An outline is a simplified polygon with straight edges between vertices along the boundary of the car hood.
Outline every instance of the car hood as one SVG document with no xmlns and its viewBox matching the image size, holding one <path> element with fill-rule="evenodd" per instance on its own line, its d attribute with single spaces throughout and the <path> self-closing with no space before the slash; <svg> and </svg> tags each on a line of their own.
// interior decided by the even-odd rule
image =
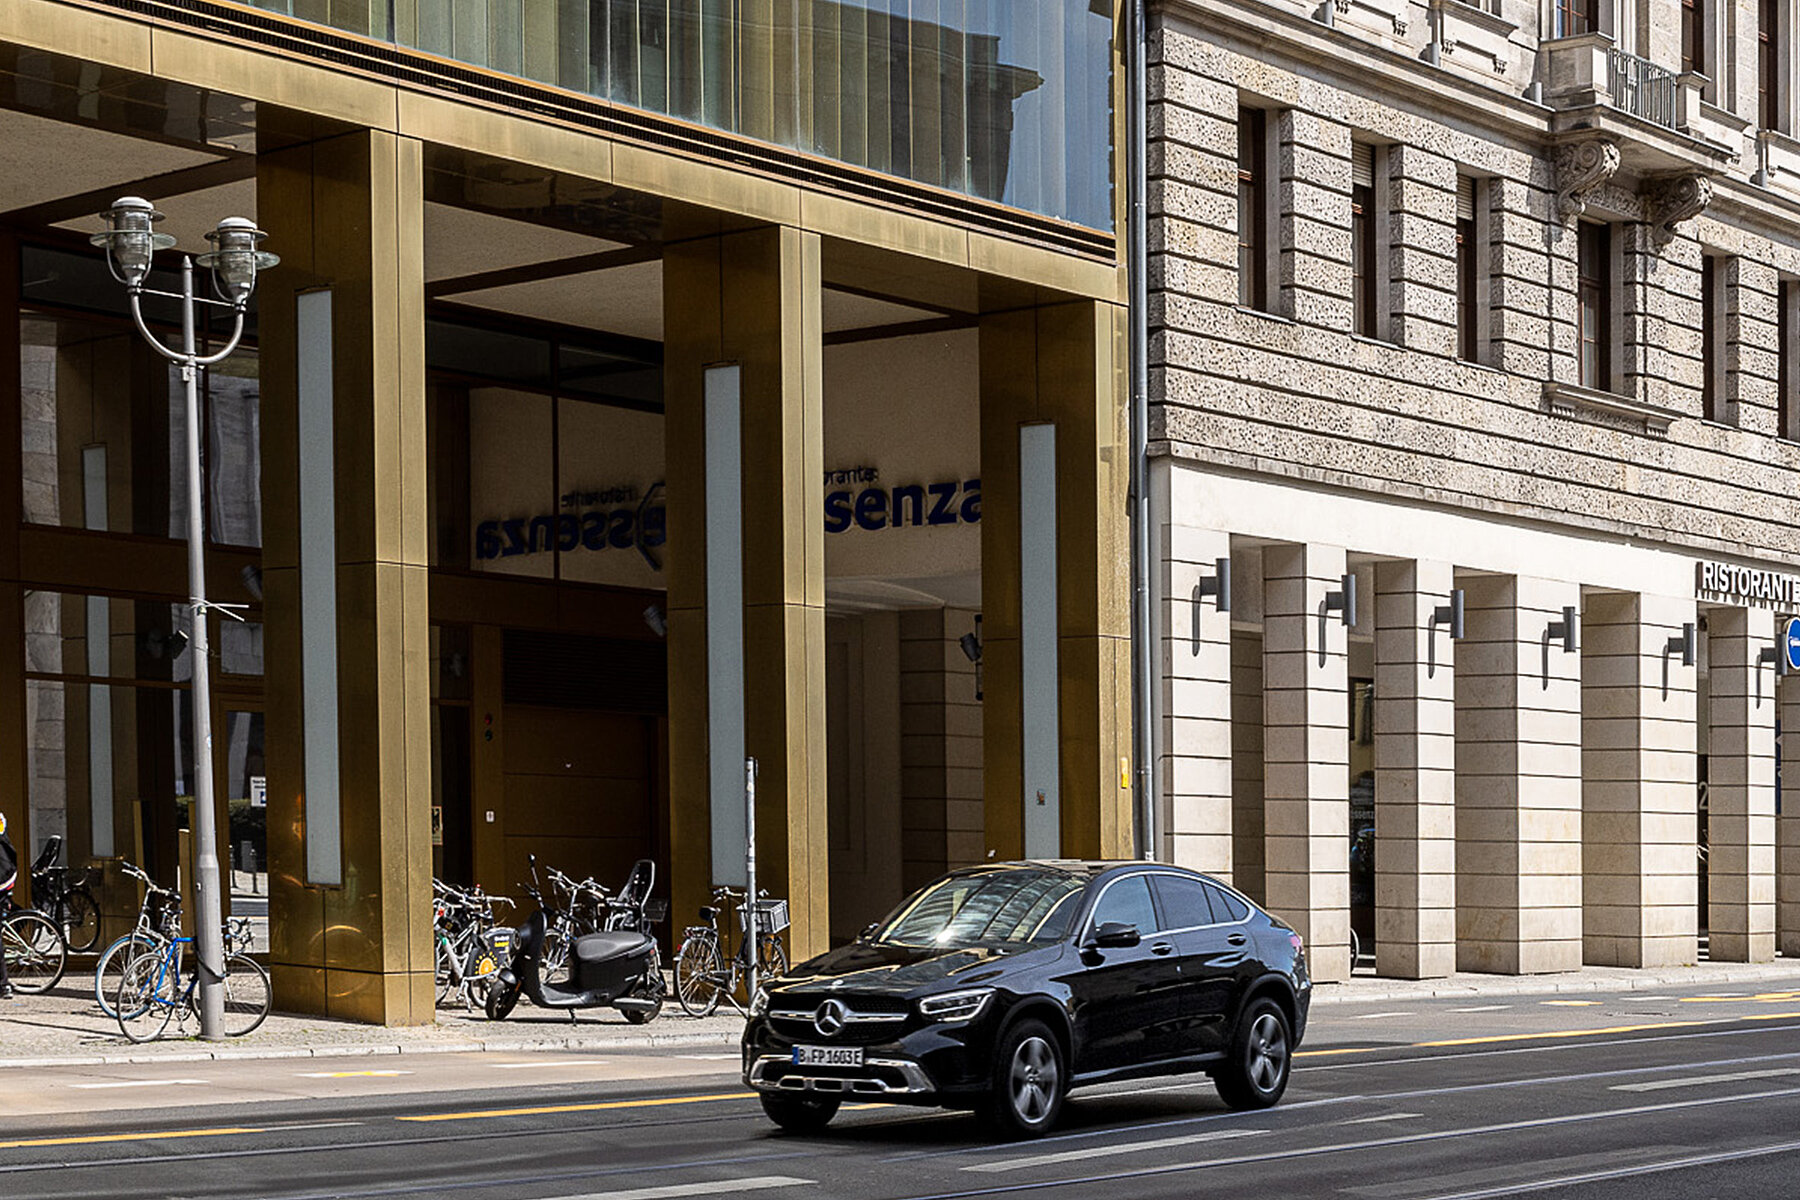
<svg viewBox="0 0 1800 1200">
<path fill-rule="evenodd" d="M 998 963 L 1020 954 L 982 946 L 949 950 L 926 947 L 909 947 L 863 941 L 847 945 L 799 965 L 778 985 L 784 990 L 827 991 L 850 994 L 873 993 L 896 995 L 950 981 L 978 986 L 999 975 Z"/>
</svg>

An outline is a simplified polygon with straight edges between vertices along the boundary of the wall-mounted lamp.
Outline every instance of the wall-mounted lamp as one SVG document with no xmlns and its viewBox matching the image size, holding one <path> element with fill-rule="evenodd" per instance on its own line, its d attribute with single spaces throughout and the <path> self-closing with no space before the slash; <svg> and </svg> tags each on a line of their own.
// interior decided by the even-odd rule
<svg viewBox="0 0 1800 1200">
<path fill-rule="evenodd" d="M 652 604 L 646 607 L 642 614 L 643 619 L 647 627 L 659 638 L 667 638 L 667 626 L 665 614 L 657 605 Z"/>
<path fill-rule="evenodd" d="M 1553 641 L 1560 640 L 1564 653 L 1576 653 L 1579 649 L 1579 614 L 1576 606 L 1563 606 L 1563 620 L 1550 622 L 1547 627 L 1547 637 Z"/>
<path fill-rule="evenodd" d="M 1358 622 L 1357 591 L 1357 578 L 1354 573 L 1347 573 L 1341 576 L 1340 590 L 1325 593 L 1325 611 L 1340 611 L 1342 615 L 1342 623 L 1347 627 L 1354 627 Z"/>
<path fill-rule="evenodd" d="M 1682 666 L 1687 667 L 1695 666 L 1697 659 L 1697 628 L 1695 623 L 1690 622 L 1683 625 L 1681 634 L 1670 635 L 1665 646 L 1665 654 L 1680 653 Z"/>
<path fill-rule="evenodd" d="M 1785 676 L 1789 673 L 1787 655 L 1783 653 L 1782 648 L 1777 646 L 1765 646 L 1759 653 L 1758 666 L 1773 665 L 1777 676 Z"/>
<path fill-rule="evenodd" d="M 1458 588 L 1451 591 L 1449 604 L 1435 607 L 1430 620 L 1432 626 L 1448 624 L 1449 634 L 1452 640 L 1462 640 L 1465 635 L 1465 590 Z"/>
<path fill-rule="evenodd" d="M 974 618 L 975 627 L 974 632 L 966 633 L 959 638 L 958 644 L 965 657 L 975 666 L 975 697 L 978 701 L 983 699 L 983 681 L 982 662 L 984 646 L 981 637 L 982 616 L 978 613 Z"/>
<path fill-rule="evenodd" d="M 1232 581 L 1231 560 L 1228 556 L 1215 559 L 1215 573 L 1211 578 L 1203 577 L 1196 583 L 1195 596 L 1196 601 L 1209 597 L 1216 597 L 1216 610 L 1222 613 L 1230 613 L 1232 604 Z"/>
</svg>

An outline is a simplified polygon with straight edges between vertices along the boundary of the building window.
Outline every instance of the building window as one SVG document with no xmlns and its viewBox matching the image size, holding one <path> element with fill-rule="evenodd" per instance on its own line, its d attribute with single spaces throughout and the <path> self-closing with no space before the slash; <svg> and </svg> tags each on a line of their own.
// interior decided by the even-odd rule
<svg viewBox="0 0 1800 1200">
<path fill-rule="evenodd" d="M 1581 225 L 1578 236 L 1579 350 L 1579 383 L 1583 386 L 1604 391 L 1611 390 L 1611 303 L 1612 299 L 1610 225 L 1588 222 Z"/>
<path fill-rule="evenodd" d="M 1238 157 L 1239 303 L 1245 307 L 1267 310 L 1268 304 L 1266 189 L 1268 185 L 1266 115 L 1262 109 L 1240 107 L 1238 127 Z"/>
<path fill-rule="evenodd" d="M 1475 195 L 1476 181 L 1466 176 L 1459 176 L 1457 184 L 1456 255 L 1457 277 L 1457 357 L 1465 361 L 1477 361 L 1480 356 L 1478 314 L 1481 304 L 1481 271 L 1479 261 Z"/>
<path fill-rule="evenodd" d="M 1600 0 L 1555 0 L 1556 37 L 1567 37 L 1599 31 L 1601 27 L 1600 16 Z"/>
<path fill-rule="evenodd" d="M 1785 98 L 1781 82 L 1781 41 L 1780 0 L 1759 0 L 1757 34 L 1758 104 L 1759 123 L 1763 129 L 1782 130 L 1786 123 L 1780 119 Z"/>
<path fill-rule="evenodd" d="M 1353 327 L 1356 334 L 1367 337 L 1379 337 L 1378 237 L 1375 177 L 1376 148 L 1366 144 L 1352 143 L 1352 195 L 1351 216 L 1353 288 Z"/>
<path fill-rule="evenodd" d="M 1725 401 L 1722 374 L 1724 361 L 1722 308 L 1724 296 L 1724 281 L 1725 259 L 1708 255 L 1703 258 L 1701 281 L 1702 400 L 1705 419 L 1716 421 L 1729 421 L 1729 415 Z"/>
<path fill-rule="evenodd" d="M 1796 319 L 1800 317 L 1800 300 L 1796 294 L 1800 281 L 1784 279 L 1780 282 L 1778 294 L 1778 353 L 1777 357 L 1778 419 L 1778 435 L 1787 440 L 1800 440 L 1800 398 L 1795 395 L 1795 375 L 1790 365 L 1793 356 L 1800 351 L 1800 339 L 1796 330 Z"/>
<path fill-rule="evenodd" d="M 1706 65 L 1705 43 L 1706 37 L 1706 0 L 1681 0 L 1681 25 L 1680 36 L 1682 71 L 1704 73 Z"/>
</svg>

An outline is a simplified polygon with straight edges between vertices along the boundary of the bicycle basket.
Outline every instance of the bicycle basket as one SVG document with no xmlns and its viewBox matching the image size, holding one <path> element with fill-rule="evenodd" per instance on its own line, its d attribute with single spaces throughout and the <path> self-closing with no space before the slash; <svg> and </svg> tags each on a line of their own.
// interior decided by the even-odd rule
<svg viewBox="0 0 1800 1200">
<path fill-rule="evenodd" d="M 758 932 L 771 934 L 781 932 L 789 926 L 789 911 L 788 902 L 784 899 L 764 899 L 755 902 L 754 906 L 757 913 Z M 748 932 L 749 904 L 739 906 L 738 913 L 740 928 Z"/>
<path fill-rule="evenodd" d="M 655 898 L 644 901 L 642 908 L 643 921 L 647 925 L 661 922 L 667 918 L 669 905 L 667 898 Z"/>
</svg>

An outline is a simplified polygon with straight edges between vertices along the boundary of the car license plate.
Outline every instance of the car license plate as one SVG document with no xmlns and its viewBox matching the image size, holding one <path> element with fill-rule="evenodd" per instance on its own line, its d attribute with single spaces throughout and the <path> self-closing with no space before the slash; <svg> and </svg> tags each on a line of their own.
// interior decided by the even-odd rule
<svg viewBox="0 0 1800 1200">
<path fill-rule="evenodd" d="M 796 1066 L 859 1067 L 863 1066 L 863 1048 L 856 1047 L 794 1046 L 793 1051 L 793 1061 Z"/>
</svg>

